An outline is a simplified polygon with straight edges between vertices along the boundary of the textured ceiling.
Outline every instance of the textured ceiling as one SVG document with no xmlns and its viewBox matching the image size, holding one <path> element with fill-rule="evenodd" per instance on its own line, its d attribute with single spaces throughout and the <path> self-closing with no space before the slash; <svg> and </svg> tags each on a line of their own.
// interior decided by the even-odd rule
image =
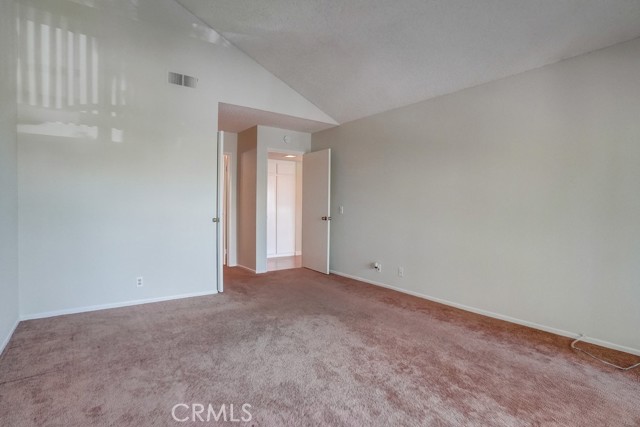
<svg viewBox="0 0 640 427">
<path fill-rule="evenodd" d="M 270 71 L 333 118 L 342 123 L 535 68 L 640 36 L 640 0 L 268 0 L 178 0 L 181 4 Z"/>
</svg>

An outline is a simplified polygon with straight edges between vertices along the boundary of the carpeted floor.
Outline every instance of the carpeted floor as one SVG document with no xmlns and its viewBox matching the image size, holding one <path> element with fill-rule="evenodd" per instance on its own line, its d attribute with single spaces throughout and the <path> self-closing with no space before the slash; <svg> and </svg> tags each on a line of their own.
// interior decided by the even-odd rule
<svg viewBox="0 0 640 427">
<path fill-rule="evenodd" d="M 210 404 L 214 414 L 234 425 L 279 426 L 640 426 L 640 372 L 618 372 L 570 350 L 568 339 L 457 310 L 406 295 L 334 276 L 326 276 L 303 269 L 279 271 L 256 276 L 233 269 L 227 271 L 226 292 L 221 295 L 195 298 L 22 322 L 0 360 L 0 426 L 149 426 L 224 425 L 209 414 L 212 422 L 174 421 L 171 408 L 179 420 L 191 417 L 194 407 L 205 421 Z M 634 357 L 622 354 L 607 354 L 622 363 L 630 363 Z M 233 419 L 252 421 L 231 422 L 230 405 L 234 406 Z"/>
</svg>

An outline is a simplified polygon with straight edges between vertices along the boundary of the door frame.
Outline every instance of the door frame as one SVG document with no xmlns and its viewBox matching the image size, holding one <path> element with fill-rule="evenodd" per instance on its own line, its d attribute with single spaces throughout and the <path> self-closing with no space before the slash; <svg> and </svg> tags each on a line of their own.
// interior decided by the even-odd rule
<svg viewBox="0 0 640 427">
<path fill-rule="evenodd" d="M 280 148 L 272 148 L 268 147 L 267 150 L 267 155 L 266 157 L 267 161 L 265 165 L 265 169 L 268 169 L 268 164 L 269 154 L 274 153 L 287 155 L 291 154 L 292 155 L 300 156 L 303 170 L 304 170 L 304 161 L 303 159 L 305 154 L 309 153 L 303 150 L 299 150 Z M 264 230 L 265 236 L 264 240 L 265 248 L 264 246 L 265 265 L 269 258 L 267 255 L 267 237 L 266 235 L 267 231 L 266 226 Z M 266 225 L 267 210 L 265 207 L 264 216 Z M 304 248 L 301 242 L 300 252 L 304 254 Z M 302 222 L 302 211 L 300 214 L 300 219 Z M 265 199 L 267 191 L 265 187 Z M 268 185 L 266 180 L 265 180 L 265 186 Z M 302 193 L 302 197 L 304 200 L 304 193 Z M 268 181 L 268 170 L 267 172 L 267 179 Z"/>
<path fill-rule="evenodd" d="M 223 273 L 224 251 L 223 221 L 222 220 L 224 214 L 223 210 L 224 204 L 223 202 L 225 181 L 224 176 L 225 171 L 224 164 L 224 131 L 218 131 L 217 138 L 216 173 L 217 180 L 216 187 L 216 197 L 214 222 L 216 227 L 216 237 L 215 241 L 216 253 L 216 284 L 218 293 L 224 291 Z"/>
<path fill-rule="evenodd" d="M 230 216 L 231 208 L 230 204 L 231 200 L 231 195 L 230 168 L 231 154 L 224 152 L 224 172 L 223 195 L 223 213 L 222 218 L 223 226 L 223 265 L 228 266 L 229 262 L 230 251 L 229 249 L 232 236 L 230 234 Z"/>
</svg>

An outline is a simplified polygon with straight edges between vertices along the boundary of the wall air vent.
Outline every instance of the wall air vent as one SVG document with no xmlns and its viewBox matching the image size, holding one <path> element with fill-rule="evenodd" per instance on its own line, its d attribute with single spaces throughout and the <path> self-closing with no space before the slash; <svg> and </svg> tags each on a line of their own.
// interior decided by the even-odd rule
<svg viewBox="0 0 640 427">
<path fill-rule="evenodd" d="M 195 88 L 197 84 L 198 80 L 196 77 L 195 77 L 184 75 L 183 78 L 183 86 L 189 87 L 191 88 Z"/>
<path fill-rule="evenodd" d="M 168 74 L 168 82 L 171 84 L 182 85 L 183 83 L 183 75 L 178 73 L 170 72 Z"/>
<path fill-rule="evenodd" d="M 168 72 L 168 83 L 187 87 L 194 88 L 197 86 L 198 78 L 173 72 Z"/>
</svg>

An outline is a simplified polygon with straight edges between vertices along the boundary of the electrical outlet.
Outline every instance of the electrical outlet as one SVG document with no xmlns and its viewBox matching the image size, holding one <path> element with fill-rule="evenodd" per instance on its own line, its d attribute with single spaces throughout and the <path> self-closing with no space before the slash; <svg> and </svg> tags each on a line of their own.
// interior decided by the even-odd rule
<svg viewBox="0 0 640 427">
<path fill-rule="evenodd" d="M 141 276 L 139 277 L 137 277 L 136 281 L 137 287 L 143 287 L 144 283 L 143 282 L 143 277 Z"/>
<path fill-rule="evenodd" d="M 398 277 L 404 277 L 404 267 L 400 266 L 398 266 L 398 270 L 397 271 Z"/>
<path fill-rule="evenodd" d="M 373 267 L 377 272 L 381 272 L 382 270 L 382 264 L 379 262 L 374 262 Z"/>
</svg>

